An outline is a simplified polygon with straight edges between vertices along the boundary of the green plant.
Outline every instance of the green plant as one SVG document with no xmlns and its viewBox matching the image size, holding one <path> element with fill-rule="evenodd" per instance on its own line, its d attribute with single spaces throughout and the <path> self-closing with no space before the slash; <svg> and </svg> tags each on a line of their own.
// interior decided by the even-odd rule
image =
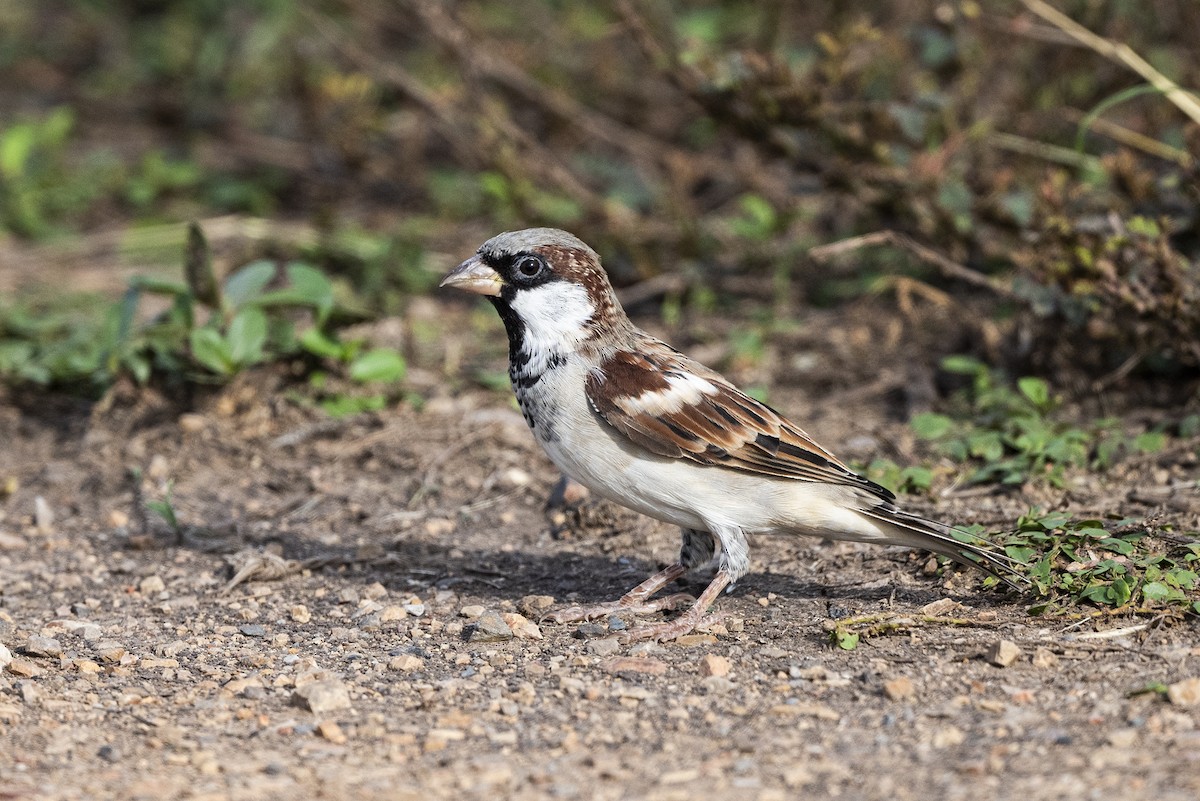
<svg viewBox="0 0 1200 801">
<path fill-rule="evenodd" d="M 1107 468 L 1126 451 L 1153 452 L 1165 444 L 1165 432 L 1151 431 L 1129 439 L 1119 428 L 1119 420 L 1104 419 L 1080 426 L 1055 418 L 1060 402 L 1043 379 L 1023 376 L 1012 385 L 1003 379 L 1002 374 L 973 358 L 952 355 L 941 362 L 944 371 L 969 377 L 969 385 L 953 399 L 951 404 L 956 414 L 924 413 L 914 416 L 910 424 L 917 436 L 935 444 L 942 454 L 958 462 L 976 466 L 967 480 L 972 483 L 995 481 L 1006 484 L 1021 483 L 1030 480 L 1044 480 L 1061 487 L 1067 467 Z"/>
<path fill-rule="evenodd" d="M 1094 519 L 1078 519 L 1061 512 L 1044 514 L 1033 510 L 1020 518 L 1015 531 L 989 535 L 989 539 L 1005 548 L 1005 553 L 1025 566 L 1026 573 L 1041 600 L 1030 608 L 1030 614 L 1065 614 L 1081 603 L 1153 613 L 1200 613 L 1200 535 L 1179 536 L 1168 532 L 1155 532 L 1131 519 L 1105 522 Z"/>
</svg>

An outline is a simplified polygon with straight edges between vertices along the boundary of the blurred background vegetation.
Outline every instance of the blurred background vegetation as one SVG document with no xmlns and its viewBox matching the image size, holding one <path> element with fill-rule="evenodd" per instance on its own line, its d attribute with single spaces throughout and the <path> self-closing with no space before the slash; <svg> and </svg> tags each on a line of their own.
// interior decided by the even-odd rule
<svg viewBox="0 0 1200 801">
<path fill-rule="evenodd" d="M 118 375 L 203 374 L 214 380 L 280 352 L 357 365 L 365 353 L 336 335 L 349 322 L 402 312 L 409 299 L 432 288 L 440 272 L 498 230 L 542 224 L 571 229 L 600 250 L 614 279 L 665 312 L 749 296 L 781 311 L 796 303 L 831 304 L 868 291 L 964 303 L 979 330 L 974 355 L 1039 375 L 1080 374 L 1097 387 L 1135 374 L 1194 388 L 1200 361 L 1200 107 L 1187 89 L 1200 86 L 1200 4 L 1192 0 L 1002 0 L 996 2 L 566 1 L 274 0 L 0 0 L 0 377 L 97 393 Z M 86 289 L 86 272 L 132 266 L 162 279 L 133 281 L 119 305 L 63 299 L 63 288 Z M 138 298 L 164 297 L 170 310 L 147 325 L 136 325 Z M 208 240 L 192 241 L 186 282 L 163 277 L 180 275 L 188 221 L 198 221 Z M 280 307 L 306 308 L 316 325 L 296 327 Z M 215 274 L 242 276 L 224 295 L 210 288 Z M 50 282 L 55 301 L 30 288 Z"/>
</svg>

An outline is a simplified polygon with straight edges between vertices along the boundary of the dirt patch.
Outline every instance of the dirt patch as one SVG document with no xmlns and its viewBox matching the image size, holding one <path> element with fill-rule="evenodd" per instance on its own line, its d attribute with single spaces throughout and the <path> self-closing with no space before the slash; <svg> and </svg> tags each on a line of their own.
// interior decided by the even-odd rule
<svg viewBox="0 0 1200 801">
<path fill-rule="evenodd" d="M 1194 708 L 1137 690 L 1200 675 L 1194 623 L 1121 632 L 1133 622 L 1124 616 L 1085 622 L 1029 618 L 1021 599 L 981 589 L 973 573 L 929 574 L 919 553 L 771 538 L 753 543 L 754 571 L 718 603 L 731 616 L 722 629 L 678 643 L 629 647 L 576 636 L 578 626 L 531 626 L 548 603 L 611 600 L 676 555 L 677 531 L 605 504 L 591 504 L 558 534 L 542 507 L 557 477 L 503 394 L 430 389 L 422 412 L 403 407 L 338 422 L 284 400 L 288 376 L 263 370 L 209 395 L 169 400 L 153 392 L 121 388 L 98 408 L 8 396 L 0 399 L 0 481 L 16 480 L 0 511 L 0 657 L 13 659 L 0 674 L 0 795 L 9 798 L 641 798 L 842 796 L 857 798 L 1057 798 L 1091 795 L 1193 799 L 1200 793 L 1200 736 Z M 922 398 L 904 359 L 851 324 L 820 316 L 738 377 L 771 386 L 772 401 L 845 456 L 909 458 L 915 445 L 900 418 Z M 951 521 L 1003 525 L 1034 503 L 1147 515 L 1195 529 L 1195 505 L 1128 501 L 1131 490 L 1166 486 L 1188 468 L 1165 461 L 1144 461 L 1104 480 L 1082 476 L 1067 493 L 1042 490 L 943 500 L 922 510 Z M 867 613 L 907 618 L 896 630 L 843 651 L 830 643 L 830 622 Z M 140 518 L 134 498 L 163 499 L 169 484 L 181 531 Z M 252 560 L 273 566 L 275 578 L 227 585 Z M 922 609 L 945 598 L 962 605 L 932 607 L 958 624 L 921 622 Z M 464 356 L 499 369 L 496 352 Z M 825 366 L 805 376 L 809 351 Z"/>
</svg>

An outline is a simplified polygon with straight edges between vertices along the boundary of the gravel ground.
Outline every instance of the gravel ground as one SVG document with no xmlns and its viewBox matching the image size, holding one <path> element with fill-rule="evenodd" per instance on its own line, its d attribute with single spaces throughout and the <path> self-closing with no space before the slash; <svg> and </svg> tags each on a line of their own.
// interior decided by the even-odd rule
<svg viewBox="0 0 1200 801">
<path fill-rule="evenodd" d="M 934 570 L 920 554 L 811 541 L 765 540 L 754 543 L 754 571 L 718 603 L 730 618 L 712 629 L 666 645 L 621 645 L 610 630 L 537 622 L 554 605 L 612 599 L 675 556 L 676 531 L 601 503 L 548 518 L 542 504 L 557 478 L 502 395 L 435 394 L 421 413 L 404 407 L 335 423 L 280 399 L 285 378 L 266 370 L 182 406 L 149 391 L 120 387 L 97 408 L 0 395 L 0 489 L 0 799 L 526 798 L 781 799 L 806 796 L 875 799 L 1200 798 L 1200 649 L 1195 622 L 1130 630 L 1130 617 L 1082 621 L 1031 619 L 1022 600 L 983 588 L 975 574 Z M 1029 493 L 945 501 L 930 511 L 955 522 L 1010 520 L 1034 502 L 1084 510 L 1127 495 L 1131 486 L 1166 485 L 1189 467 L 1158 464 L 1057 497 Z M 848 395 L 828 407 L 812 430 L 843 453 L 864 436 L 904 443 L 904 426 L 880 418 L 873 397 Z M 875 615 L 896 625 L 847 652 L 830 644 L 829 625 L 854 615 Z M 169 486 L 180 528 L 141 516 L 139 500 L 164 499 Z M 1163 514 L 1195 529 L 1196 507 L 1133 508 L 1121 500 L 1124 514 Z M 804 390 L 783 390 L 773 399 L 784 409 L 812 406 Z M 1172 684 L 1171 698 L 1141 689 Z"/>
</svg>

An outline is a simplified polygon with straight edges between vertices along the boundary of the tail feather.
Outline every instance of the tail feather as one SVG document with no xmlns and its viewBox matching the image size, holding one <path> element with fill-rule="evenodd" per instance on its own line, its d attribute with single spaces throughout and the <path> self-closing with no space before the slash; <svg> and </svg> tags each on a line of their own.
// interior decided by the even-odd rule
<svg viewBox="0 0 1200 801">
<path fill-rule="evenodd" d="M 977 568 L 998 579 L 1019 592 L 1027 588 L 1029 580 L 1016 569 L 1017 562 L 1005 554 L 987 549 L 986 541 L 962 529 L 942 524 L 896 508 L 889 503 L 856 510 L 861 514 L 884 526 L 887 540 L 893 544 L 924 549 L 949 558 L 965 566 Z"/>
</svg>

